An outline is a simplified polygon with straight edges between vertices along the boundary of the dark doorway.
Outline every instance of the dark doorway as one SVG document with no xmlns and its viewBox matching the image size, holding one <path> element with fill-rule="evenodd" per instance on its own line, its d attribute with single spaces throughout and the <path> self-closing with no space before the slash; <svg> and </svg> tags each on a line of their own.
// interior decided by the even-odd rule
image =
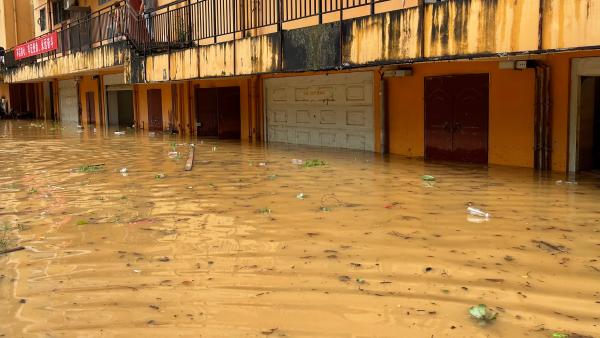
<svg viewBox="0 0 600 338">
<path fill-rule="evenodd" d="M 95 126 L 96 120 L 95 103 L 94 92 L 86 92 L 86 108 L 88 120 L 88 124 L 94 124 Z"/>
<path fill-rule="evenodd" d="M 134 122 L 133 111 L 133 90 L 111 90 L 107 92 L 108 120 L 109 126 L 116 126 L 125 128 L 132 126 Z"/>
<path fill-rule="evenodd" d="M 488 164 L 488 126 L 489 104 L 489 74 L 473 74 L 471 75 L 463 75 L 432 77 L 426 77 L 425 83 L 425 156 L 427 160 L 438 160 L 460 162 Z"/>
<path fill-rule="evenodd" d="M 36 92 L 36 88 L 35 84 L 29 83 L 22 84 L 9 84 L 9 96 L 10 100 L 9 112 L 12 112 L 12 116 L 16 118 L 34 118 L 37 111 Z"/>
<path fill-rule="evenodd" d="M 579 120 L 579 137 L 578 141 L 579 155 L 579 169 L 583 171 L 596 170 L 600 170 L 600 77 L 582 77 L 581 81 L 581 90 Z"/>
<path fill-rule="evenodd" d="M 197 135 L 205 137 L 217 137 L 221 139 L 241 139 L 240 87 L 221 87 L 219 88 L 196 88 L 195 92 L 196 102 Z"/>
<path fill-rule="evenodd" d="M 162 100 L 161 89 L 151 89 L 147 91 L 147 102 L 148 110 L 149 130 L 151 131 L 163 131 L 162 108 Z"/>
</svg>

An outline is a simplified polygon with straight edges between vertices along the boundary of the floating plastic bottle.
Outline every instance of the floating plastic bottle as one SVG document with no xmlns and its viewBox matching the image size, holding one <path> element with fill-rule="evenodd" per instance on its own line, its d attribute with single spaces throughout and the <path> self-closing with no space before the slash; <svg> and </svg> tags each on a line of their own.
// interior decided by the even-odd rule
<svg viewBox="0 0 600 338">
<path fill-rule="evenodd" d="M 479 209 L 473 207 L 469 207 L 468 206 L 467 211 L 470 215 L 481 217 L 487 218 L 486 219 L 490 217 L 490 214 L 483 211 Z"/>
</svg>

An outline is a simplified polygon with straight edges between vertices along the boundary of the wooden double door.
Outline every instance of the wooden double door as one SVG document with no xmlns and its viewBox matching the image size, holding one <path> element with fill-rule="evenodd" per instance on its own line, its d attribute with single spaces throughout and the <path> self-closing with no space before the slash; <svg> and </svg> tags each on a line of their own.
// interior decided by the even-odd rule
<svg viewBox="0 0 600 338">
<path fill-rule="evenodd" d="M 241 134 L 240 87 L 220 87 L 218 88 L 195 88 L 196 108 L 196 121 L 197 135 L 205 137 L 214 137 L 222 139 L 241 139 Z"/>
<path fill-rule="evenodd" d="M 425 78 L 425 156 L 427 160 L 434 160 L 488 164 L 488 130 L 489 108 L 489 74 L 469 74 L 463 75 L 429 77 Z"/>
</svg>

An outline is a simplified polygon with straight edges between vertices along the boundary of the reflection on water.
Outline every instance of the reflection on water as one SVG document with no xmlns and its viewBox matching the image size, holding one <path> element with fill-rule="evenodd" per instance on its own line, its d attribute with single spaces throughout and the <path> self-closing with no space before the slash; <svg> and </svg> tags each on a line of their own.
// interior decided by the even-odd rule
<svg viewBox="0 0 600 338">
<path fill-rule="evenodd" d="M 22 244 L 28 250 L 0 256 L 0 334 L 9 337 L 34 336 L 77 336 L 332 337 L 547 337 L 557 331 L 600 337 L 600 181 L 592 176 L 579 178 L 578 185 L 559 181 L 565 177 L 542 177 L 527 169 L 434 164 L 399 157 L 288 146 L 267 147 L 212 140 L 192 141 L 162 134 L 98 132 L 40 122 L 0 121 L 0 224 L 10 225 L 11 245 Z M 482 303 L 499 313 L 496 323 L 482 327 L 469 317 L 468 307 Z M 189 141 L 197 144 L 194 171 L 183 172 Z M 307 169 L 291 162 L 295 159 L 321 159 L 328 164 Z M 466 213 L 469 204 L 490 213 L 489 221 Z M 81 165 L 104 164 L 100 172 L 76 172 Z M 422 175 L 433 175 L 436 181 L 423 181 Z M 174 146 L 181 156 L 168 157 Z"/>
</svg>

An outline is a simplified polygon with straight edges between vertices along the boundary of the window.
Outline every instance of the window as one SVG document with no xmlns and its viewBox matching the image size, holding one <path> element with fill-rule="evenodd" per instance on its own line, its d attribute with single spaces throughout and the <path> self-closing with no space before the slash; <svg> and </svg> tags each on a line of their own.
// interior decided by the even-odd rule
<svg viewBox="0 0 600 338">
<path fill-rule="evenodd" d="M 69 12 L 64 9 L 64 1 L 62 0 L 57 0 L 52 2 L 52 8 L 53 24 L 60 24 L 61 22 L 69 19 Z"/>
<path fill-rule="evenodd" d="M 101 5 L 103 5 L 109 2 L 111 0 L 98 0 L 98 4 Z"/>
<path fill-rule="evenodd" d="M 45 7 L 39 10 L 39 17 L 38 22 L 40 27 L 40 31 L 44 32 L 47 28 L 47 18 L 46 9 Z"/>
</svg>

